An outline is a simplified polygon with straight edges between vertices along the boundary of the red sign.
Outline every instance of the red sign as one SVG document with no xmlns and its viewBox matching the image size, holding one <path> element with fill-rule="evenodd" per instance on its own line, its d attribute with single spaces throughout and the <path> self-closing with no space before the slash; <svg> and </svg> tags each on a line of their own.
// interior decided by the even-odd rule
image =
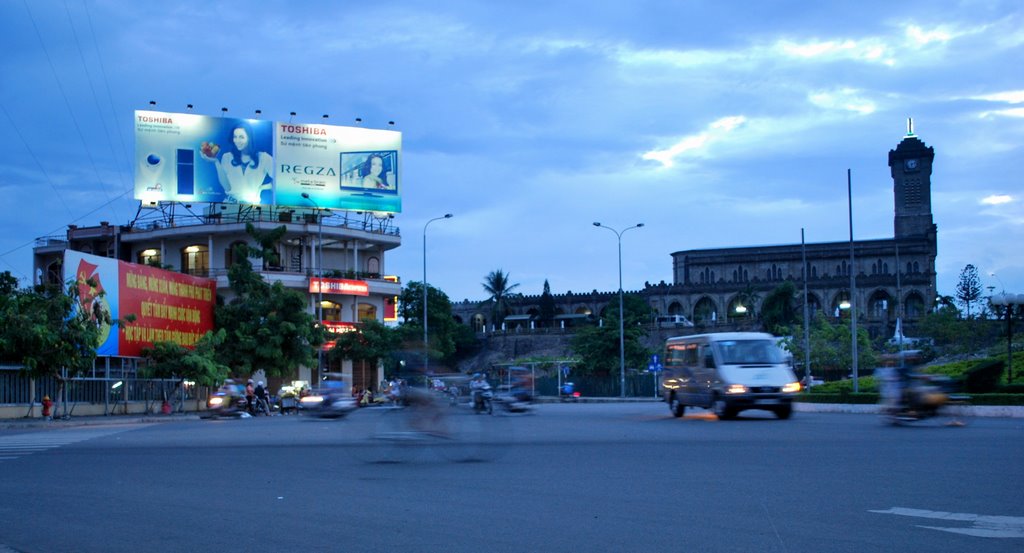
<svg viewBox="0 0 1024 553">
<path fill-rule="evenodd" d="M 383 321 L 397 321 L 398 318 L 397 313 L 397 307 L 399 299 L 398 295 L 385 300 Z M 386 281 L 398 283 L 398 277 L 389 275 L 382 278 Z"/>
<path fill-rule="evenodd" d="M 348 332 L 354 332 L 358 331 L 358 326 L 356 323 L 335 321 L 321 321 L 321 324 L 331 332 L 336 334 L 340 334 Z M 329 350 L 335 347 L 336 343 L 333 339 L 326 342 L 322 345 L 321 349 L 325 351 Z"/>
<path fill-rule="evenodd" d="M 136 315 L 135 321 L 122 327 L 119 339 L 119 356 L 141 356 L 142 349 L 160 341 L 171 341 L 191 349 L 206 332 L 213 330 L 213 315 L 217 281 L 120 261 L 118 274 L 120 298 L 119 310 L 122 317 L 128 314 Z"/>
<path fill-rule="evenodd" d="M 358 280 L 322 278 L 310 278 L 309 293 L 329 293 L 346 295 L 369 296 L 369 286 L 367 282 Z"/>
</svg>

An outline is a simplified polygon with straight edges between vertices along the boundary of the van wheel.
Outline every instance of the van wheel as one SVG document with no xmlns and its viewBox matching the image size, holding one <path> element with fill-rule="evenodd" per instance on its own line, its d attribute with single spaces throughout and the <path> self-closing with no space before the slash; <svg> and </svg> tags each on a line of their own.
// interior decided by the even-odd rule
<svg viewBox="0 0 1024 553">
<path fill-rule="evenodd" d="M 729 406 L 728 402 L 719 396 L 715 396 L 712 405 L 712 409 L 715 415 L 721 420 L 729 420 L 735 418 L 736 414 L 735 409 Z"/>
<path fill-rule="evenodd" d="M 774 412 L 778 419 L 785 420 L 790 418 L 792 414 L 792 404 L 785 405 L 775 408 Z"/>
<path fill-rule="evenodd" d="M 685 411 L 685 405 L 678 400 L 677 396 L 673 394 L 669 400 L 669 407 L 671 412 L 673 416 L 678 418 L 683 416 Z"/>
</svg>

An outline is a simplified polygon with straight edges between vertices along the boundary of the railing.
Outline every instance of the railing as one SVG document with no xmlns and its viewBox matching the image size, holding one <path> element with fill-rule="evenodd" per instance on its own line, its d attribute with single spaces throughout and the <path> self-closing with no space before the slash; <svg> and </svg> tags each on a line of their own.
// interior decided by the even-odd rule
<svg viewBox="0 0 1024 553">
<path fill-rule="evenodd" d="M 325 216 L 320 210 L 307 210 L 285 209 L 274 206 L 239 208 L 232 206 L 233 210 L 220 213 L 196 213 L 186 210 L 164 211 L 151 218 L 136 220 L 132 229 L 145 231 L 158 229 L 210 225 L 265 222 L 292 224 L 321 224 L 325 227 L 345 228 L 379 234 L 395 236 L 400 236 L 399 226 L 393 225 L 393 217 L 378 217 L 366 212 L 356 212 L 342 211 L 338 213 L 327 210 L 330 214 Z"/>
</svg>

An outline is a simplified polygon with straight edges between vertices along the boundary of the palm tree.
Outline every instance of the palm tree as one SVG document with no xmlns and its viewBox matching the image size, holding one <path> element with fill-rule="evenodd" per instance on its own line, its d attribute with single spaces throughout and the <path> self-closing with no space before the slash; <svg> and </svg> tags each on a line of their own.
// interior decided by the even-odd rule
<svg viewBox="0 0 1024 553">
<path fill-rule="evenodd" d="M 489 298 L 482 303 L 489 305 L 491 312 L 491 320 L 494 325 L 500 324 L 509 311 L 509 300 L 519 295 L 511 292 L 520 285 L 518 283 L 511 284 L 509 278 L 509 274 L 504 272 L 501 268 L 489 273 L 482 284 L 485 291 L 489 294 Z"/>
</svg>

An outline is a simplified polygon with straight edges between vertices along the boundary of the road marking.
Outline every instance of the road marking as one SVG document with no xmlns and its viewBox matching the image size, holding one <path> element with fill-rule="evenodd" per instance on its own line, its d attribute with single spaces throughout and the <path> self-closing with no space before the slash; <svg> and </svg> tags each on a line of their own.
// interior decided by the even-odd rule
<svg viewBox="0 0 1024 553">
<path fill-rule="evenodd" d="M 1024 517 L 1001 516 L 995 515 L 981 515 L 969 513 L 956 513 L 915 509 L 899 507 L 894 507 L 887 510 L 869 510 L 869 512 L 940 520 L 952 522 L 971 522 L 974 526 L 939 526 L 917 525 L 918 527 L 984 538 L 1024 538 Z"/>
<path fill-rule="evenodd" d="M 139 427 L 118 425 L 113 427 L 93 428 L 81 428 L 54 430 L 7 436 L 0 436 L 0 461 L 11 460 L 28 455 L 95 438 L 115 434 Z"/>
</svg>

